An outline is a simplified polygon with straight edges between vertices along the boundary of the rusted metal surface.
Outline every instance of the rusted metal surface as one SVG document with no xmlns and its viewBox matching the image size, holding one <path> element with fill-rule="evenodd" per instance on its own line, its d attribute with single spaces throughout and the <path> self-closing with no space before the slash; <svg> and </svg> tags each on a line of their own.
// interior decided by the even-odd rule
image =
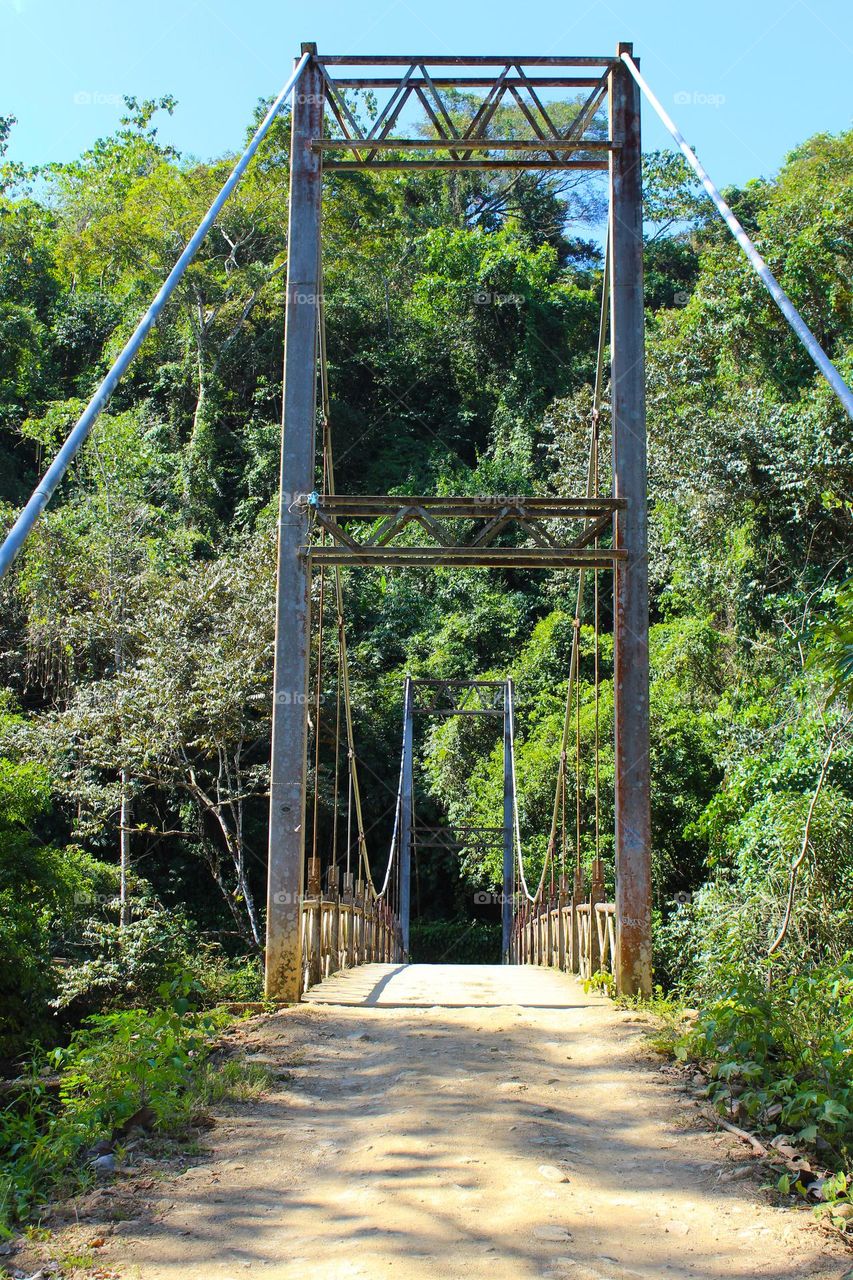
<svg viewBox="0 0 853 1280">
<path fill-rule="evenodd" d="M 421 66 L 496 66 L 560 67 L 610 66 L 615 60 L 614 55 L 549 56 L 533 55 L 449 55 L 445 54 L 425 55 L 324 55 L 318 55 L 318 61 L 327 66 L 363 66 L 367 67 L 412 65 Z"/>
<path fill-rule="evenodd" d="M 616 866 L 616 977 L 620 993 L 651 995 L 652 983 L 651 942 L 651 863 L 650 802 L 646 423 L 644 399 L 644 330 L 640 90 L 621 61 L 611 68 L 611 135 L 621 146 L 611 154 L 611 399 L 614 494 L 628 503 L 616 515 L 615 544 L 628 557 L 617 564 L 615 581 L 614 646 Z M 619 45 L 618 53 L 631 52 L 631 45 Z"/>
<path fill-rule="evenodd" d="M 328 547 L 311 549 L 311 563 L 342 566 L 420 568 L 455 567 L 507 569 L 561 569 L 581 567 L 607 569 L 625 556 L 624 550 L 603 548 L 593 550 L 575 549 L 459 548 L 400 547 L 387 549 L 361 548 L 348 552 L 340 547 Z"/>
<path fill-rule="evenodd" d="M 434 517 L 489 520 L 510 516 L 525 519 L 565 519 L 579 517 L 596 517 L 605 512 L 612 512 L 625 507 L 625 500 L 614 497 L 573 497 L 526 495 L 469 496 L 395 495 L 360 495 L 335 494 L 319 495 L 308 504 L 307 496 L 303 505 L 331 519 L 360 518 L 375 520 L 383 517 L 397 520 L 400 513 L 423 511 Z"/>
<path fill-rule="evenodd" d="M 307 756 L 306 710 L 310 636 L 310 568 L 299 552 L 308 535 L 307 512 L 293 503 L 293 493 L 308 493 L 314 488 L 317 318 L 320 257 L 321 160 L 310 144 L 323 130 L 323 80 L 313 60 L 307 67 L 293 103 L 288 242 L 288 264 L 277 586 L 277 603 L 271 769 L 265 990 L 268 998 L 297 1001 L 303 984 L 300 938 L 303 883 Z"/>
<path fill-rule="evenodd" d="M 391 158 L 370 163 L 357 160 L 328 161 L 324 168 L 328 170 L 355 172 L 369 170 L 399 171 L 404 170 L 431 171 L 473 171 L 477 170 L 548 171 L 583 170 L 607 172 L 608 168 L 607 160 L 580 160 L 568 159 L 564 161 L 525 159 L 484 159 L 462 158 L 458 160 L 430 158 L 421 160 L 416 159 Z"/>
<path fill-rule="evenodd" d="M 507 77 L 504 82 L 508 88 L 522 88 L 530 81 L 538 88 L 588 89 L 596 87 L 601 79 L 597 76 L 570 77 L 538 74 L 533 77 Z M 440 89 L 479 88 L 492 88 L 495 76 L 453 75 L 437 73 L 427 78 L 412 77 L 410 82 L 414 87 L 429 88 L 433 85 Z M 335 75 L 334 84 L 337 89 L 356 89 L 375 90 L 399 88 L 401 77 L 350 77 Z"/>
<path fill-rule="evenodd" d="M 379 495 L 312 496 L 308 505 L 313 521 L 313 540 L 303 549 L 314 564 L 413 566 L 440 566 L 558 568 L 583 566 L 609 568 L 620 553 L 606 546 L 592 545 L 611 530 L 619 499 L 520 497 L 485 498 L 413 496 L 404 498 Z M 518 545 L 496 545 L 498 539 L 509 534 Z M 415 527 L 423 541 L 413 545 L 409 538 Z M 315 540 L 324 533 L 329 540 L 321 546 Z"/>
<path fill-rule="evenodd" d="M 587 151 L 609 152 L 614 145 L 605 140 L 595 140 L 579 141 L 552 146 L 550 141 L 535 138 L 525 139 L 495 139 L 486 137 L 476 139 L 454 138 L 447 141 L 447 147 L 459 152 L 470 151 L 531 151 L 540 152 L 544 150 L 560 152 Z M 440 140 L 434 138 L 406 139 L 402 145 L 399 139 L 386 139 L 370 141 L 370 149 L 391 150 L 405 146 L 405 150 L 434 150 L 440 147 Z M 325 152 L 333 152 L 351 150 L 365 146 L 363 141 L 337 138 L 315 139 L 314 149 Z"/>
<path fill-rule="evenodd" d="M 413 714 L 413 691 L 411 677 L 407 676 L 405 684 L 404 707 L 404 726 L 399 848 L 400 862 L 400 922 L 402 951 L 404 956 L 408 956 L 410 947 L 411 858 L 412 847 L 413 791 L 413 733 L 414 729 Z"/>
<path fill-rule="evenodd" d="M 605 169 L 607 162 L 598 153 L 609 150 L 610 141 L 602 136 L 597 117 L 606 89 L 606 81 L 612 58 L 577 59 L 449 57 L 386 58 L 378 60 L 329 56 L 318 59 L 336 132 L 316 140 L 317 147 L 331 153 L 350 151 L 352 156 L 327 161 L 328 170 L 353 171 L 372 169 L 458 170 L 484 169 L 585 170 Z M 583 88 L 588 94 L 567 126 L 557 124 L 553 107 L 539 95 L 544 88 L 565 90 Z M 385 98 L 370 126 L 362 125 L 346 98 L 352 92 L 366 91 Z M 497 136 L 504 117 L 499 113 L 507 107 L 524 118 L 531 134 L 527 139 Z M 348 74 L 337 78 L 336 67 L 399 67 L 398 77 Z M 557 72 L 577 67 L 598 67 L 598 77 L 578 77 Z M 424 114 L 421 126 L 412 125 L 404 113 L 407 105 L 417 105 Z M 462 68 L 462 74 L 431 73 L 428 68 Z M 491 77 L 471 74 L 471 69 L 494 68 Z M 442 94 L 467 88 L 468 94 L 447 99 Z M 488 152 L 487 158 L 474 158 L 473 151 Z"/>
</svg>

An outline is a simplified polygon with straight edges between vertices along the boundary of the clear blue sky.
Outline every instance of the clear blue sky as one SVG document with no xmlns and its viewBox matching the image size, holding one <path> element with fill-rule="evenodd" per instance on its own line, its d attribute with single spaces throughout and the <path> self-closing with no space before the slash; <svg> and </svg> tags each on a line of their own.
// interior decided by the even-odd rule
<svg viewBox="0 0 853 1280">
<path fill-rule="evenodd" d="M 258 98 L 278 91 L 302 40 L 315 40 L 326 53 L 601 53 L 613 51 L 617 39 L 633 40 L 648 79 L 720 185 L 774 173 L 790 147 L 817 130 L 837 131 L 850 126 L 853 109 L 853 4 L 848 0 L 697 0 L 515 0 L 327 0 L 321 5 L 285 0 L 0 0 L 0 46 L 3 50 L 0 112 L 18 116 L 9 156 L 30 163 L 70 158 L 117 125 L 122 94 L 150 97 L 170 92 L 179 98 L 179 109 L 160 135 L 187 153 L 207 159 L 237 147 Z M 665 145 L 668 137 L 646 109 L 643 140 L 647 147 Z"/>
</svg>

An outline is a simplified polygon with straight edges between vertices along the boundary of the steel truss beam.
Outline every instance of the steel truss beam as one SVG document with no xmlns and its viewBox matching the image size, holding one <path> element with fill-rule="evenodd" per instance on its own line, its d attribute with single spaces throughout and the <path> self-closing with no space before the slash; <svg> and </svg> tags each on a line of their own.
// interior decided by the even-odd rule
<svg viewBox="0 0 853 1280">
<path fill-rule="evenodd" d="M 334 135 L 315 138 L 313 148 L 327 154 L 343 153 L 340 158 L 324 159 L 326 170 L 418 169 L 606 170 L 613 145 L 600 122 L 599 111 L 607 95 L 613 58 L 446 57 L 420 55 L 407 58 L 318 56 L 316 62 L 322 74 Z M 568 124 L 557 124 L 553 102 L 546 103 L 540 94 L 545 89 L 583 90 L 587 95 L 577 103 L 577 112 Z M 354 90 L 388 95 L 370 126 L 363 124 L 346 96 Z M 523 117 L 528 137 L 501 137 L 502 111 L 508 107 Z M 397 76 L 335 74 L 337 67 L 400 68 Z M 416 106 L 423 114 L 420 122 L 410 124 L 401 122 L 406 107 Z M 577 67 L 598 69 L 595 76 L 574 76 L 567 72 Z"/>
<path fill-rule="evenodd" d="M 312 496 L 304 502 L 313 515 L 313 539 L 302 550 L 314 564 L 402 567 L 583 568 L 611 568 L 623 553 L 598 543 L 612 533 L 614 513 L 625 505 L 621 499 L 603 498 L 500 497 L 496 498 L 359 495 Z M 416 543 L 395 541 L 405 533 L 408 539 L 415 525 L 427 540 Z M 508 533 L 527 545 L 496 545 L 496 540 Z M 329 541 L 317 541 L 324 534 Z"/>
<path fill-rule="evenodd" d="M 489 844 L 502 844 L 504 839 L 504 828 L 500 826 L 455 826 L 451 828 L 432 826 L 428 827 L 418 826 L 415 832 L 415 841 L 418 848 L 439 848 L 453 853 L 465 848 L 478 847 Z"/>
<path fill-rule="evenodd" d="M 357 54 L 353 55 L 318 55 L 317 60 L 328 66 L 402 66 L 416 64 L 423 66 L 452 67 L 461 66 L 491 67 L 516 64 L 520 62 L 527 66 L 551 68 L 574 67 L 608 67 L 619 59 L 611 55 L 534 56 L 476 55 L 373 55 Z"/>
<path fill-rule="evenodd" d="M 506 682 L 485 680 L 447 680 L 426 678 L 411 681 L 413 713 L 443 716 L 503 716 Z"/>
</svg>

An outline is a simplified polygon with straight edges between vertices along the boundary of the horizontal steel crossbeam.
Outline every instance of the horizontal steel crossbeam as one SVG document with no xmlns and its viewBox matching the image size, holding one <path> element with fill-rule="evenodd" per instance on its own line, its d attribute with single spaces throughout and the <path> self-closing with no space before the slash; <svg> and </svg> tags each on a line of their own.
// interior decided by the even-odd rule
<svg viewBox="0 0 853 1280">
<path fill-rule="evenodd" d="M 539 518 L 563 518 L 570 515 L 597 515 L 602 512 L 623 509 L 626 505 L 623 499 L 598 496 L 592 497 L 560 497 L 517 495 L 438 496 L 406 495 L 335 495 L 320 495 L 316 502 L 317 509 L 334 516 L 372 518 L 406 507 L 421 507 L 437 515 L 455 516 L 459 518 L 476 518 L 490 516 L 503 508 L 520 508 L 536 514 Z"/>
<path fill-rule="evenodd" d="M 402 142 L 397 139 L 372 140 L 369 144 L 371 149 L 388 150 L 398 149 L 419 150 L 452 149 L 456 151 L 483 151 L 500 150 L 573 152 L 577 151 L 604 152 L 614 149 L 614 145 L 606 140 L 580 140 L 570 143 L 558 143 L 554 140 L 533 138 L 519 139 L 495 139 L 487 137 L 479 137 L 474 139 L 455 138 L 444 141 L 435 138 L 409 139 Z M 363 139 L 324 138 L 313 141 L 313 149 L 325 151 L 345 151 L 363 148 L 367 145 Z"/>
<path fill-rule="evenodd" d="M 441 548 L 427 548 L 363 549 L 348 551 L 339 546 L 311 547 L 309 553 L 312 564 L 330 566 L 452 568 L 532 569 L 567 569 L 571 568 L 610 569 L 615 562 L 625 558 L 624 551 L 609 549 L 572 551 L 568 550 L 499 548 L 495 549 Z"/>
<path fill-rule="evenodd" d="M 618 60 L 613 55 L 553 56 L 530 55 L 448 55 L 444 54 L 428 55 L 417 54 L 413 55 L 334 55 L 318 54 L 315 59 L 325 66 L 363 66 L 367 67 L 416 65 L 421 66 L 453 67 L 458 66 L 479 66 L 494 67 L 520 64 L 524 66 L 553 68 L 570 67 L 608 67 Z"/>
<path fill-rule="evenodd" d="M 594 88 L 600 83 L 600 77 L 586 76 L 582 77 L 550 76 L 537 75 L 529 78 L 507 77 L 503 83 L 509 88 L 521 88 L 530 82 L 536 87 L 573 89 Z M 492 88 L 495 76 L 474 76 L 470 75 L 450 76 L 446 74 L 437 73 L 428 79 L 413 76 L 408 82 L 415 88 L 428 88 L 431 84 L 439 88 Z M 334 83 L 336 89 L 392 89 L 399 86 L 400 77 L 362 77 L 350 78 L 335 76 Z"/>
<path fill-rule="evenodd" d="M 464 567 L 552 569 L 577 567 L 607 569 L 624 556 L 621 551 L 597 544 L 611 532 L 614 512 L 624 507 L 624 501 L 611 498 L 498 497 L 355 495 L 312 496 L 307 502 L 314 516 L 312 544 L 302 549 L 314 564 L 401 567 Z M 418 543 L 396 541 L 414 525 L 426 538 Z M 528 545 L 497 545 L 496 540 L 508 532 L 524 539 Z"/>
<path fill-rule="evenodd" d="M 420 678 L 411 680 L 413 688 L 464 689 L 477 688 L 490 688 L 503 690 L 506 684 L 506 680 L 464 679 Z"/>
<path fill-rule="evenodd" d="M 414 714 L 428 714 L 442 717 L 469 716 L 504 716 L 506 681 L 425 678 L 411 681 L 412 697 L 412 710 Z"/>
<path fill-rule="evenodd" d="M 607 153 L 614 148 L 599 114 L 608 91 L 614 58 L 480 57 L 417 55 L 411 57 L 315 55 L 332 123 L 331 134 L 313 139 L 313 148 L 334 157 L 325 161 L 325 169 L 352 171 L 374 169 L 456 170 L 489 169 L 602 170 L 608 168 Z M 566 123 L 564 102 L 558 111 L 541 93 L 544 89 L 583 90 L 585 96 L 572 101 L 572 118 Z M 381 102 L 370 125 L 366 124 L 349 96 L 352 91 L 376 94 Z M 406 106 L 422 111 L 421 120 L 409 121 Z M 595 69 L 596 75 L 570 75 L 574 68 Z M 348 70 L 338 76 L 336 68 L 365 68 L 363 76 Z M 397 75 L 376 75 L 376 68 L 396 69 Z M 526 138 L 499 136 L 517 133 L 521 119 Z"/>
<path fill-rule="evenodd" d="M 504 836 L 504 827 L 471 826 L 450 828 L 444 827 L 427 827 L 417 826 L 415 837 L 418 848 L 436 848 L 454 851 L 474 845 L 482 845 L 490 843 L 502 843 Z"/>
<path fill-rule="evenodd" d="M 420 160 L 397 158 L 375 161 L 345 160 L 328 162 L 323 166 L 326 171 L 403 170 L 439 171 L 450 170 L 531 170 L 556 171 L 577 170 L 606 172 L 609 167 L 608 160 L 577 160 L 571 159 L 562 161 L 542 160 L 488 159 L 478 160 L 467 156 L 458 160 L 433 158 Z"/>
</svg>

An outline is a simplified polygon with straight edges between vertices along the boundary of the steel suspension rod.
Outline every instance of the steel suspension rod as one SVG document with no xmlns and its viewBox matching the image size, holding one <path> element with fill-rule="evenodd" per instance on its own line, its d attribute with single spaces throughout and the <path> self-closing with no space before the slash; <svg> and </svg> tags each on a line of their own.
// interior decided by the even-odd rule
<svg viewBox="0 0 853 1280">
<path fill-rule="evenodd" d="M 155 297 L 110 370 L 98 387 L 87 406 L 0 547 L 0 579 L 6 573 L 113 393 L 207 235 L 221 210 L 240 180 L 273 122 L 297 83 L 311 55 L 304 52 L 275 100 Z"/>
<path fill-rule="evenodd" d="M 677 144 L 713 202 L 760 279 L 796 335 L 830 385 L 851 419 L 853 419 L 853 391 L 841 376 L 788 296 L 779 284 L 736 216 L 715 185 L 682 134 L 651 89 L 631 56 L 623 51 L 620 56 L 632 76 Z"/>
</svg>

